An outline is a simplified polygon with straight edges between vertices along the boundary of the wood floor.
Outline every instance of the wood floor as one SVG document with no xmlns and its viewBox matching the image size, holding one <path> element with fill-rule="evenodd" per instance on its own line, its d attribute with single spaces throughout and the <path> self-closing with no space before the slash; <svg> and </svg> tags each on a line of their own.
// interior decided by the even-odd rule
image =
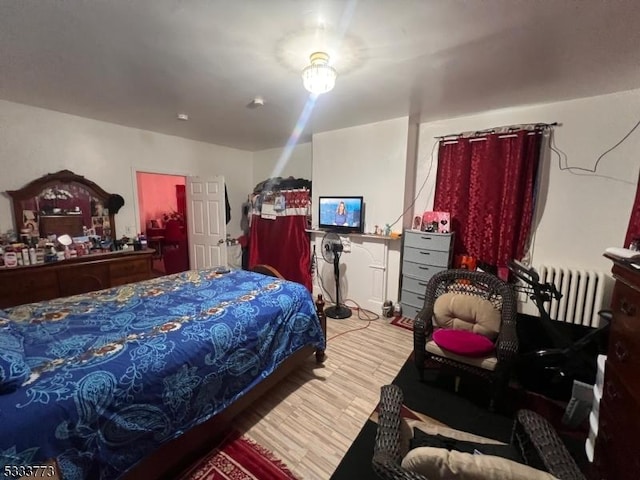
<svg viewBox="0 0 640 480">
<path fill-rule="evenodd" d="M 301 480 L 328 480 L 378 402 L 381 386 L 391 382 L 412 351 L 413 343 L 411 331 L 389 325 L 389 319 L 383 318 L 369 322 L 353 316 L 345 320 L 327 319 L 328 338 L 327 355 L 324 365 L 318 366 L 312 358 L 246 411 L 236 422 L 236 427 L 261 445 L 275 453 Z"/>
</svg>

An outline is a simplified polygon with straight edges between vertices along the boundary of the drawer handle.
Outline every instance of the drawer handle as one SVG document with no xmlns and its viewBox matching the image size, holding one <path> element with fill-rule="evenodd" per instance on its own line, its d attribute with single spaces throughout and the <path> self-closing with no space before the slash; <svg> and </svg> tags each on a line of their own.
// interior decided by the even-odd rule
<svg viewBox="0 0 640 480">
<path fill-rule="evenodd" d="M 430 240 L 433 238 L 429 236 L 421 236 L 421 239 L 426 240 Z"/>
<path fill-rule="evenodd" d="M 425 296 L 423 296 L 417 295 L 417 298 L 422 301 L 425 300 Z"/>
<path fill-rule="evenodd" d="M 423 282 L 418 282 L 419 285 L 425 287 L 428 285 L 427 283 Z"/>
<path fill-rule="evenodd" d="M 420 254 L 426 255 L 430 255 L 430 252 L 422 251 L 420 251 Z"/>
<path fill-rule="evenodd" d="M 428 270 L 431 268 L 429 267 L 421 266 L 417 267 L 422 270 Z"/>
<path fill-rule="evenodd" d="M 625 361 L 629 356 L 628 350 L 625 347 L 619 340 L 615 342 L 614 350 L 616 357 L 619 361 Z"/>
<path fill-rule="evenodd" d="M 622 299 L 620 307 L 620 311 L 628 316 L 634 316 L 636 312 L 636 308 L 634 304 L 629 302 L 625 299 Z"/>
</svg>

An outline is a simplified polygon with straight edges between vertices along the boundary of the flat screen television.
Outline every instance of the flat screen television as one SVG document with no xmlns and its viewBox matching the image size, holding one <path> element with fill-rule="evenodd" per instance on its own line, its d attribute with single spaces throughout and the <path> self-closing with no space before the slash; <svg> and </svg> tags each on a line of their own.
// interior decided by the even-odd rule
<svg viewBox="0 0 640 480">
<path fill-rule="evenodd" d="M 340 233 L 362 233 L 364 226 L 364 204 L 362 196 L 319 196 L 319 222 L 318 227 L 323 230 L 332 231 Z"/>
</svg>

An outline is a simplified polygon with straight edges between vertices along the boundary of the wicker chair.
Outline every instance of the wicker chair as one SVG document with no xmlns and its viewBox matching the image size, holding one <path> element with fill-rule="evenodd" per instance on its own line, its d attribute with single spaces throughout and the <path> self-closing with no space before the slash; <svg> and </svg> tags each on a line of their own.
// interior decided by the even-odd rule
<svg viewBox="0 0 640 480">
<path fill-rule="evenodd" d="M 516 414 L 511 441 L 520 453 L 526 465 L 548 472 L 560 480 L 586 480 L 584 476 L 553 428 L 544 418 L 530 410 L 521 410 Z M 405 469 L 401 466 L 402 460 L 408 451 L 410 430 L 401 417 L 401 411 L 403 396 L 401 389 L 395 385 L 386 385 L 381 388 L 379 408 L 378 425 L 372 461 L 372 469 L 381 480 L 438 480 L 433 478 L 428 479 L 422 475 Z"/>
<path fill-rule="evenodd" d="M 448 370 L 457 375 L 469 374 L 478 376 L 488 381 L 491 393 L 489 408 L 493 410 L 508 382 L 518 350 L 518 341 L 516 329 L 516 297 L 512 288 L 496 276 L 482 272 L 459 269 L 453 269 L 437 273 L 427 283 L 423 308 L 418 314 L 414 323 L 414 360 L 422 381 L 426 366 L 439 366 L 441 370 Z M 500 324 L 495 346 L 494 358 L 489 358 L 481 362 L 474 358 L 453 354 L 437 347 L 432 338 L 434 331 L 433 316 L 436 299 L 446 293 L 452 293 L 476 296 L 489 301 L 500 313 Z"/>
</svg>

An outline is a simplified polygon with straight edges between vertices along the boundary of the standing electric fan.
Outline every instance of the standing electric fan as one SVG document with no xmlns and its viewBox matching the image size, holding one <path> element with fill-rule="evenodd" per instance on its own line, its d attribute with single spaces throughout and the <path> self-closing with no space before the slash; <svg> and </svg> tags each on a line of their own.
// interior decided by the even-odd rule
<svg viewBox="0 0 640 480">
<path fill-rule="evenodd" d="M 339 236 L 334 232 L 327 232 L 322 239 L 321 248 L 323 257 L 326 262 L 333 263 L 336 288 L 335 305 L 325 309 L 325 316 L 336 319 L 344 319 L 349 318 L 352 314 L 351 310 L 347 307 L 340 304 L 340 283 L 339 260 L 344 248 Z"/>
</svg>

